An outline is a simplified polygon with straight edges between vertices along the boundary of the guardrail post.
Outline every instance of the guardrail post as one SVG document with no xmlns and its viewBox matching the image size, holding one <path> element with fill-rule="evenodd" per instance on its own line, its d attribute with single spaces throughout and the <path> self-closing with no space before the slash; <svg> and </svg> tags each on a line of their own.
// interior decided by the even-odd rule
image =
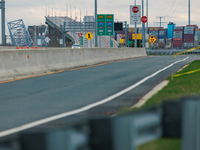
<svg viewBox="0 0 200 150">
<path fill-rule="evenodd" d="M 110 119 L 100 119 L 92 120 L 91 123 L 91 149 L 94 150 L 136 150 L 138 146 L 147 142 L 149 142 L 158 138 L 161 137 L 162 133 L 161 123 L 162 119 L 161 120 L 162 114 L 161 110 L 158 106 L 158 108 L 153 108 L 134 113 L 126 116 L 122 116 Z"/>
<path fill-rule="evenodd" d="M 78 150 L 78 148 L 82 147 L 87 146 L 88 142 L 88 137 L 85 133 L 79 132 L 72 128 L 68 128 L 70 129 L 58 129 L 47 131 L 36 131 L 24 133 L 22 133 L 21 138 L 21 142 L 22 150 Z"/>
<path fill-rule="evenodd" d="M 183 119 L 182 122 L 183 126 L 182 131 L 182 150 L 200 150 L 200 97 L 197 97 L 193 98 L 188 99 L 190 100 L 183 99 L 182 110 Z"/>
<path fill-rule="evenodd" d="M 163 118 L 162 122 L 163 128 L 163 137 L 181 137 L 181 125 L 182 119 L 181 121 L 182 115 L 182 111 L 181 102 L 177 101 L 167 101 L 163 103 Z"/>
</svg>

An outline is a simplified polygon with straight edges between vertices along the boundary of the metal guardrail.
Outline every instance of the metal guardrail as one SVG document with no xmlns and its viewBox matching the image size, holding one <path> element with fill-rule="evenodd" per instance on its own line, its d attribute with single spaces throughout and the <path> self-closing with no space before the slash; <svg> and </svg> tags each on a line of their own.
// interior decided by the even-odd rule
<svg viewBox="0 0 200 150">
<path fill-rule="evenodd" d="M 183 51 L 186 51 L 184 50 L 146 50 L 146 53 L 152 55 L 173 55 Z M 188 52 L 181 54 L 184 55 L 189 55 L 196 54 L 200 54 L 200 50 L 196 50 Z"/>
<path fill-rule="evenodd" d="M 180 101 L 169 101 L 165 102 L 160 106 L 152 108 L 144 109 L 124 115 L 108 118 L 96 119 L 92 119 L 85 122 L 68 127 L 56 128 L 37 128 L 29 130 L 13 135 L 1 138 L 0 139 L 0 150 L 136 150 L 139 145 L 143 144 L 162 137 L 182 137 L 182 150 L 199 150 L 200 148 L 200 97 L 189 98 L 184 98 Z"/>
</svg>

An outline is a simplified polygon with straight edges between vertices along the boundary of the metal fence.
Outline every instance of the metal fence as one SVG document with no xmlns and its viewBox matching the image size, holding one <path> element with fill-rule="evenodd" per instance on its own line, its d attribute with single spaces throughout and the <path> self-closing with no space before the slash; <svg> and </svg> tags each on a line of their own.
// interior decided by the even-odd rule
<svg viewBox="0 0 200 150">
<path fill-rule="evenodd" d="M 149 55 L 173 55 L 180 52 L 185 51 L 183 50 L 179 50 L 173 49 L 175 50 L 148 50 L 145 52 Z M 181 54 L 184 55 L 191 55 L 200 54 L 200 50 L 195 50 L 193 51 L 188 52 Z"/>
<path fill-rule="evenodd" d="M 139 145 L 143 144 L 162 137 L 172 138 L 177 137 L 182 138 L 182 150 L 200 150 L 200 97 L 192 97 L 188 98 L 184 98 L 180 101 L 165 101 L 162 105 L 152 108 L 144 109 L 127 114 L 113 117 L 97 119 L 92 119 L 72 126 L 59 128 L 54 127 L 52 128 L 37 128 L 29 130 L 10 136 L 0 138 L 0 150 L 136 150 Z"/>
</svg>

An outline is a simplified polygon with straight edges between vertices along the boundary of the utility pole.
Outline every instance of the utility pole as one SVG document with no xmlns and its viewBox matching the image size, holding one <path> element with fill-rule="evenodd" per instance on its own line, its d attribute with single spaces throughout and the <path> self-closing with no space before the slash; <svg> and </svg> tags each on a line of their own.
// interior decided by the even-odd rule
<svg viewBox="0 0 200 150">
<path fill-rule="evenodd" d="M 1 14 L 2 28 L 2 46 L 6 46 L 6 42 L 5 29 L 5 1 L 3 0 L 1 0 Z"/>
<path fill-rule="evenodd" d="M 190 0 L 188 0 L 188 25 L 190 25 Z"/>
<path fill-rule="evenodd" d="M 97 0 L 95 0 L 95 47 L 97 47 Z"/>
<path fill-rule="evenodd" d="M 160 28 L 162 23 L 168 23 L 166 22 L 162 22 L 162 18 L 166 18 L 162 16 L 158 16 L 160 17 L 155 17 L 160 19 L 160 21 L 159 22 L 155 22 L 155 23 L 159 23 L 160 24 Z"/>
</svg>

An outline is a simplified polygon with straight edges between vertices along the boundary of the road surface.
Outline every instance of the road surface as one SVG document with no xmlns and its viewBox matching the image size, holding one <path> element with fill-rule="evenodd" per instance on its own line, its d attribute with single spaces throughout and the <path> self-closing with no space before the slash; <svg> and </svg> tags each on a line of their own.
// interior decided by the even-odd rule
<svg viewBox="0 0 200 150">
<path fill-rule="evenodd" d="M 11 129 L 28 124 L 33 125 L 31 123 L 64 113 L 68 115 L 64 119 L 65 124 L 68 124 L 92 117 L 97 117 L 106 116 L 107 114 L 111 114 L 125 107 L 133 106 L 134 104 L 154 87 L 161 82 L 188 63 L 200 57 L 196 55 L 197 56 L 179 56 L 175 58 L 172 56 L 155 56 L 114 62 L 80 69 L 62 72 L 44 76 L 41 76 L 0 84 L 0 116 L 1 120 L 0 127 L 0 134 Z M 49 124 L 57 124 L 64 117 L 60 117 L 45 121 L 41 124 L 52 122 Z M 118 93 L 131 86 L 132 88 L 120 94 Z M 174 65 L 168 66 L 174 62 L 178 62 Z M 104 100 L 108 100 L 105 102 L 101 102 Z M 34 125 L 28 127 L 34 127 Z"/>
</svg>

